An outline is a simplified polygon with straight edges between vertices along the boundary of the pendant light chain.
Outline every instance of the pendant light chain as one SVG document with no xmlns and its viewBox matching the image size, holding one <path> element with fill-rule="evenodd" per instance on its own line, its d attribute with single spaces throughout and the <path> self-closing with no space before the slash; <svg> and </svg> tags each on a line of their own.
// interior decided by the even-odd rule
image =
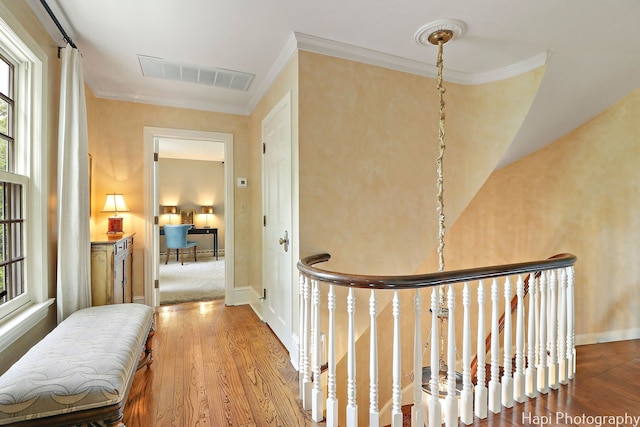
<svg viewBox="0 0 640 427">
<path fill-rule="evenodd" d="M 443 86 L 443 62 L 442 58 L 444 41 L 441 38 L 438 42 L 438 49 L 437 64 L 438 70 L 437 85 L 439 100 L 439 111 L 440 115 L 439 124 L 439 154 L 436 161 L 437 171 L 437 210 L 439 222 L 439 236 L 437 252 L 439 257 L 439 272 L 443 272 L 445 267 L 444 254 L 444 240 L 446 228 L 445 227 L 444 200 L 443 169 L 443 160 L 445 149 L 445 115 L 444 110 L 445 104 L 443 95 L 446 89 Z"/>
</svg>

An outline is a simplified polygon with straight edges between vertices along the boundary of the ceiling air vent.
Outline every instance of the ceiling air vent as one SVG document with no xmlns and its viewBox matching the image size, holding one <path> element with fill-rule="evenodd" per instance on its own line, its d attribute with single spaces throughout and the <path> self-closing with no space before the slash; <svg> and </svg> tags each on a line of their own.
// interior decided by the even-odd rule
<svg viewBox="0 0 640 427">
<path fill-rule="evenodd" d="M 159 58 L 141 55 L 138 55 L 142 73 L 146 77 L 159 78 L 164 79 L 205 85 L 244 91 L 248 90 L 255 75 L 250 73 L 236 71 L 216 68 L 209 68 L 193 65 L 188 65 L 169 61 Z"/>
</svg>

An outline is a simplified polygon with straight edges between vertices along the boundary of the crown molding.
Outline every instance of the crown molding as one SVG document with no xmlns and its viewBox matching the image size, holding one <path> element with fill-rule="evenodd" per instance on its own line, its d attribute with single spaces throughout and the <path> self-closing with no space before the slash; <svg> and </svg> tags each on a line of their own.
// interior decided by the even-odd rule
<svg viewBox="0 0 640 427">
<path fill-rule="evenodd" d="M 433 65 L 351 45 L 296 32 L 294 33 L 298 49 L 382 67 L 412 74 L 433 78 L 437 77 L 437 67 Z M 501 80 L 527 72 L 547 63 L 549 52 L 545 51 L 517 63 L 504 67 L 480 73 L 468 73 L 455 70 L 447 69 L 446 80 L 453 83 L 472 85 L 487 83 Z"/>
<path fill-rule="evenodd" d="M 250 114 L 251 110 L 244 107 L 238 107 L 227 104 L 189 101 L 190 102 L 181 102 L 171 98 L 156 97 L 138 94 L 133 94 L 109 91 L 96 91 L 92 88 L 95 96 L 101 99 L 107 99 L 119 101 L 134 102 L 169 107 L 222 113 L 247 116 Z M 90 88 L 92 86 L 87 82 Z"/>
<path fill-rule="evenodd" d="M 278 77 L 278 76 L 284 69 L 298 50 L 298 44 L 295 33 L 292 33 L 285 43 L 279 54 L 262 81 L 249 103 L 248 111 L 252 112 Z"/>
</svg>

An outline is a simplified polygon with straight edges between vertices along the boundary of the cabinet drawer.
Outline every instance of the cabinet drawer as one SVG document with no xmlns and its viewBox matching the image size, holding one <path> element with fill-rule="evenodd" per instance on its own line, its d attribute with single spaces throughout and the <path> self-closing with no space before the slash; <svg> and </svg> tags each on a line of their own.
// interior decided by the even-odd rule
<svg viewBox="0 0 640 427">
<path fill-rule="evenodd" d="M 127 248 L 127 244 L 126 240 L 119 240 L 114 246 L 114 254 L 117 255 L 126 250 Z"/>
<path fill-rule="evenodd" d="M 114 255 L 118 255 L 127 250 L 132 248 L 133 244 L 133 239 L 134 238 L 130 237 L 116 242 L 114 246 Z"/>
</svg>

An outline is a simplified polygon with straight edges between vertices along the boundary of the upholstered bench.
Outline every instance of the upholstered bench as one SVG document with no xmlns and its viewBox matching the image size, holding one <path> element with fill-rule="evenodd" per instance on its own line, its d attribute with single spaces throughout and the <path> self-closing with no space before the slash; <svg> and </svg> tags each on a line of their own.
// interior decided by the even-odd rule
<svg viewBox="0 0 640 427">
<path fill-rule="evenodd" d="M 153 335 L 153 308 L 140 304 L 117 304 L 87 308 L 73 313 L 31 349 L 0 377 L 0 425 L 39 426 L 95 425 L 122 426 L 123 410 L 136 370 L 151 363 L 151 339 Z"/>
</svg>

